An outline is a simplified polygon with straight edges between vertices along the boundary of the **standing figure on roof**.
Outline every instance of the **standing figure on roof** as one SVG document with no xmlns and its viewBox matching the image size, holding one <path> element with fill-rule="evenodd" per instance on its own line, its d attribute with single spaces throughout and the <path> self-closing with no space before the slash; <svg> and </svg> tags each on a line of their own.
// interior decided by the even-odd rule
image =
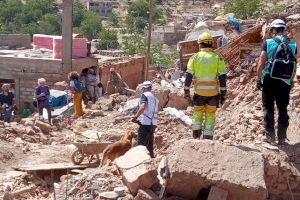
<svg viewBox="0 0 300 200">
<path fill-rule="evenodd" d="M 198 40 L 200 47 L 200 51 L 191 57 L 188 63 L 185 78 L 186 78 L 185 83 L 184 92 L 186 98 L 190 98 L 190 87 L 193 80 L 195 93 L 193 99 L 193 122 L 192 126 L 193 134 L 193 138 L 198 139 L 203 133 L 203 139 L 213 139 L 213 135 L 215 122 L 215 114 L 220 101 L 221 104 L 223 104 L 225 100 L 226 92 L 226 75 L 225 64 L 222 58 L 212 50 L 212 36 L 206 32 L 201 34 Z"/>
<path fill-rule="evenodd" d="M 289 102 L 290 93 L 295 75 L 296 67 L 296 62 L 297 46 L 296 42 L 288 39 L 285 35 L 286 23 L 280 19 L 275 19 L 270 26 L 270 31 L 275 37 L 268 39 L 264 42 L 258 65 L 257 74 L 257 89 L 262 90 L 262 100 L 264 115 L 265 141 L 271 143 L 275 143 L 275 130 L 274 107 L 274 102 L 276 102 L 278 113 L 278 129 L 277 127 L 278 144 L 280 145 L 284 144 L 287 136 L 287 129 L 289 125 L 289 118 L 287 110 Z"/>
<path fill-rule="evenodd" d="M 106 91 L 107 94 L 111 94 L 123 92 L 124 87 L 125 88 L 129 88 L 129 87 L 118 72 L 116 72 L 114 68 L 110 68 L 110 80 L 107 82 Z"/>
</svg>

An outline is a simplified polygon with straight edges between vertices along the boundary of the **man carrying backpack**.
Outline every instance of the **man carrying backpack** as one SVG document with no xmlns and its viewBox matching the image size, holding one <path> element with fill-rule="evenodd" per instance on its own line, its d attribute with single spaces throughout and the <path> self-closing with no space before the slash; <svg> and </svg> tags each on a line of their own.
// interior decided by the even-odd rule
<svg viewBox="0 0 300 200">
<path fill-rule="evenodd" d="M 266 141 L 270 143 L 275 143 L 275 131 L 274 108 L 274 103 L 275 101 L 278 109 L 278 127 L 277 132 L 278 140 L 278 144 L 281 145 L 285 144 L 287 130 L 289 123 L 289 117 L 287 112 L 287 108 L 289 103 L 289 96 L 296 69 L 296 60 L 295 56 L 297 53 L 297 46 L 295 41 L 288 40 L 284 33 L 286 26 L 285 22 L 280 19 L 275 19 L 270 26 L 270 31 L 275 37 L 268 39 L 264 42 L 258 65 L 257 74 L 258 79 L 257 84 L 257 89 L 262 90 L 262 99 L 264 115 L 264 122 Z"/>
</svg>

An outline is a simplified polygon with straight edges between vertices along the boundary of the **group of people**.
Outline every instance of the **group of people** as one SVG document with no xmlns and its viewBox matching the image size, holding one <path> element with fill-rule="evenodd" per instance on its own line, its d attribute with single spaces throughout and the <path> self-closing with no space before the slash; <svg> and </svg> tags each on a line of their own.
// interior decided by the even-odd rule
<svg viewBox="0 0 300 200">
<path fill-rule="evenodd" d="M 287 134 L 287 130 L 289 123 L 289 118 L 287 110 L 289 102 L 290 91 L 292 87 L 296 69 L 296 61 L 297 47 L 296 42 L 288 39 L 285 35 L 286 25 L 284 21 L 280 19 L 275 19 L 270 26 L 270 31 L 272 38 L 268 39 L 264 42 L 258 65 L 257 74 L 257 89 L 262 91 L 262 103 L 264 115 L 264 120 L 265 136 L 264 141 L 275 144 L 275 135 L 274 102 L 276 102 L 278 110 L 278 124 L 277 128 L 278 144 L 282 145 L 286 143 Z M 195 92 L 193 99 L 193 124 L 192 126 L 194 138 L 213 139 L 213 133 L 215 121 L 215 114 L 219 103 L 223 104 L 226 98 L 226 74 L 225 65 L 223 59 L 212 50 L 212 36 L 208 33 L 203 33 L 198 40 L 200 47 L 200 51 L 191 57 L 188 63 L 185 79 L 185 84 L 184 91 L 186 98 L 190 97 L 189 87 L 193 81 Z"/>
<path fill-rule="evenodd" d="M 264 115 L 264 124 L 265 136 L 264 141 L 273 144 L 275 143 L 275 134 L 274 103 L 276 102 L 278 113 L 278 124 L 277 129 L 278 145 L 286 145 L 287 129 L 289 125 L 289 118 L 287 110 L 289 102 L 290 91 L 293 85 L 293 80 L 295 75 L 297 59 L 296 61 L 297 47 L 296 42 L 288 39 L 285 35 L 286 25 L 284 21 L 280 19 L 275 19 L 270 26 L 270 31 L 272 38 L 268 39 L 264 42 L 257 69 L 257 89 L 262 91 L 262 103 Z M 192 135 L 194 139 L 207 139 L 212 140 L 214 132 L 215 118 L 217 107 L 225 102 L 227 90 L 226 87 L 226 72 L 224 60 L 218 54 L 214 52 L 212 44 L 213 40 L 211 35 L 206 32 L 201 34 L 198 40 L 200 51 L 192 56 L 188 62 L 187 69 L 185 76 L 184 91 L 185 97 L 190 99 L 190 87 L 193 81 L 194 87 L 193 110 Z M 143 82 L 143 93 L 140 99 L 140 104 L 139 109 L 131 121 L 141 124 L 138 131 L 138 144 L 146 146 L 150 152 L 151 156 L 154 157 L 153 150 L 153 141 L 155 128 L 157 124 L 157 111 L 158 101 L 151 91 L 152 86 L 150 81 Z"/>
<path fill-rule="evenodd" d="M 83 93 L 83 98 L 85 103 L 88 103 L 86 102 L 90 101 L 94 103 L 98 100 L 97 99 L 102 95 L 102 85 L 100 79 L 99 68 L 95 66 L 93 66 L 87 69 L 84 69 L 80 75 L 80 79 L 79 77 L 80 82 L 82 82 L 85 88 L 85 90 Z"/>
</svg>

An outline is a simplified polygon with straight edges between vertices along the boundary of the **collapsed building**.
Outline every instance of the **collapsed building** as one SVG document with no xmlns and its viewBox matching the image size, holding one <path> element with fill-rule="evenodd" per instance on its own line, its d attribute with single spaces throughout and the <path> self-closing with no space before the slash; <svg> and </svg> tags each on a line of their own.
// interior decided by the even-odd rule
<svg viewBox="0 0 300 200">
<path fill-rule="evenodd" d="M 67 76 L 69 72 L 74 71 L 81 73 L 83 69 L 95 66 L 100 67 L 101 71 L 100 77 L 103 85 L 105 86 L 109 79 L 109 70 L 112 66 L 116 69 L 131 88 L 134 88 L 142 81 L 145 67 L 145 56 L 123 57 L 102 56 L 97 54 L 89 56 L 87 54 L 87 46 L 85 38 L 73 38 L 73 51 L 72 68 L 64 68 L 62 62 L 61 43 L 61 37 L 41 35 L 35 35 L 33 38 L 34 42 L 31 44 L 30 35 L 6 35 L 1 37 L 6 39 L 4 44 L 2 41 L 2 50 L 0 50 L 0 83 L 15 83 L 16 97 L 16 103 L 18 107 L 23 107 L 25 102 L 32 102 L 34 95 L 34 89 L 37 85 L 37 79 L 43 77 L 51 87 L 54 83 L 62 81 L 67 81 Z M 76 41 L 81 43 L 76 46 Z M 52 43 L 58 40 L 58 43 Z"/>
</svg>

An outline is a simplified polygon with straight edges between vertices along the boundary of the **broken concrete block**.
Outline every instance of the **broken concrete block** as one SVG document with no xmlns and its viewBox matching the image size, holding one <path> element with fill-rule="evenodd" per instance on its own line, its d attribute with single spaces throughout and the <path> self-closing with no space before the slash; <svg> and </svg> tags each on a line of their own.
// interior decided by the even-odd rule
<svg viewBox="0 0 300 200">
<path fill-rule="evenodd" d="M 200 190 L 214 185 L 227 191 L 229 200 L 253 200 L 265 200 L 267 197 L 267 190 L 264 178 L 264 160 L 262 154 L 259 152 L 246 148 L 224 145 L 218 142 L 206 140 L 180 140 L 169 148 L 168 153 L 168 164 L 170 172 L 170 179 L 168 180 L 167 191 L 168 193 L 188 199 L 196 199 L 197 196 Z"/>
<path fill-rule="evenodd" d="M 40 127 L 40 129 L 43 133 L 48 134 L 52 131 L 52 129 L 51 125 L 50 125 L 47 123 L 37 120 L 35 123 L 35 127 L 36 125 L 39 129 Z"/>
<path fill-rule="evenodd" d="M 207 200 L 227 200 L 228 192 L 220 188 L 213 186 L 211 189 Z"/>
<path fill-rule="evenodd" d="M 189 105 L 190 103 L 188 99 L 184 98 L 184 93 L 183 89 L 182 89 L 172 88 L 169 95 L 169 100 L 166 106 L 166 107 L 170 107 L 175 108 L 181 110 L 186 109 Z"/>
<path fill-rule="evenodd" d="M 105 199 L 110 200 L 113 199 L 111 200 L 116 199 L 120 196 L 116 193 L 117 192 L 112 191 L 108 192 L 103 192 L 99 194 L 100 199 Z"/>
<path fill-rule="evenodd" d="M 146 147 L 141 145 L 137 146 L 132 148 L 122 156 L 120 157 L 116 160 L 116 164 L 119 168 L 128 169 L 143 163 L 144 162 L 150 159 L 151 159 L 150 154 Z"/>
<path fill-rule="evenodd" d="M 157 176 L 157 165 L 151 158 L 147 149 L 143 146 L 138 146 L 131 149 L 126 153 L 122 156 L 117 159 L 116 164 L 122 176 L 123 181 L 128 188 L 132 194 L 136 194 L 139 189 L 147 189 L 153 186 L 158 181 Z"/>
<path fill-rule="evenodd" d="M 133 199 L 136 200 L 159 200 L 159 198 L 152 190 L 148 189 L 142 189 L 138 190 L 138 192 L 135 198 Z"/>
</svg>

